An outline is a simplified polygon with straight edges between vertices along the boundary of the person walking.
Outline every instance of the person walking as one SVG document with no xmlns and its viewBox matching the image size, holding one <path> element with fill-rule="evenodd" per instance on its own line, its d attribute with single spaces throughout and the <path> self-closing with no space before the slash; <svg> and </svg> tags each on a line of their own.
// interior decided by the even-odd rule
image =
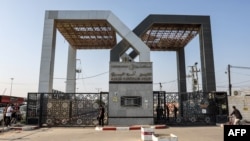
<svg viewBox="0 0 250 141">
<path fill-rule="evenodd" d="M 104 116 L 105 110 L 103 106 L 104 105 L 100 105 L 99 110 L 98 121 L 99 119 L 99 126 L 104 126 Z"/>
<path fill-rule="evenodd" d="M 13 104 L 9 104 L 7 110 L 6 109 L 6 114 L 5 125 L 8 127 L 12 126 L 11 125 L 11 117 L 14 110 L 13 109 Z"/>
<path fill-rule="evenodd" d="M 233 116 L 233 114 L 235 118 L 233 124 L 235 125 L 239 125 L 240 121 L 241 119 L 242 121 L 243 116 L 242 118 L 241 112 L 235 107 L 237 106 L 232 106 L 233 110 L 231 114 L 229 115 Z"/>
</svg>

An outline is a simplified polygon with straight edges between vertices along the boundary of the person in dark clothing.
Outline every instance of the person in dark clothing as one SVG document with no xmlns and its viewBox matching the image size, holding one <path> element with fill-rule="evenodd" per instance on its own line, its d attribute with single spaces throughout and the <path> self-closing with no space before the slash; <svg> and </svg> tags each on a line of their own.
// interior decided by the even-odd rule
<svg viewBox="0 0 250 141">
<path fill-rule="evenodd" d="M 242 120 L 243 116 L 242 118 L 241 112 L 235 107 L 237 106 L 232 106 L 233 110 L 233 112 L 229 115 L 233 116 L 234 114 L 235 117 L 233 125 L 234 124 L 235 125 L 239 125 L 240 120 Z"/>
<path fill-rule="evenodd" d="M 104 116 L 105 110 L 103 106 L 104 105 L 100 105 L 98 118 L 99 122 L 99 126 L 104 126 Z"/>
<path fill-rule="evenodd" d="M 169 121 L 169 114 L 170 116 L 169 106 L 170 105 L 166 104 L 166 109 L 167 121 Z"/>
<path fill-rule="evenodd" d="M 157 106 L 157 119 L 160 120 L 163 118 L 163 108 L 161 106 Z"/>
<path fill-rule="evenodd" d="M 174 103 L 174 115 L 175 121 L 177 118 L 177 113 L 178 109 Z"/>
</svg>

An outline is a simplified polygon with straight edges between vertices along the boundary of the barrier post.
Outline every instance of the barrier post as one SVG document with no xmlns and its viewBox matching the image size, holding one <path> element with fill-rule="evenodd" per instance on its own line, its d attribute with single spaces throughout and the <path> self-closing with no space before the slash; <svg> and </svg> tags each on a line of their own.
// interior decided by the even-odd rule
<svg viewBox="0 0 250 141">
<path fill-rule="evenodd" d="M 141 140 L 144 141 L 152 141 L 152 136 L 154 133 L 154 128 L 152 128 L 149 126 L 142 126 L 141 129 Z"/>
</svg>

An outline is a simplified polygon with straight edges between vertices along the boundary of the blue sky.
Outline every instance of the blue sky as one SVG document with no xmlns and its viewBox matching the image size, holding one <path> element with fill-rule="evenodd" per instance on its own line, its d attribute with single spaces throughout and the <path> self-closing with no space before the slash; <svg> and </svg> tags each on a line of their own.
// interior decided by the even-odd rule
<svg viewBox="0 0 250 141">
<path fill-rule="evenodd" d="M 250 67 L 250 47 L 249 43 L 250 23 L 250 0 L 165 0 L 1 0 L 0 11 L 0 69 L 0 94 L 26 97 L 28 92 L 37 92 L 38 88 L 40 65 L 42 38 L 43 33 L 44 15 L 46 10 L 110 10 L 126 25 L 132 30 L 146 17 L 151 14 L 200 15 L 210 15 L 212 31 L 212 38 L 214 54 L 216 79 L 216 88 L 220 91 L 228 91 L 228 76 L 225 72 L 228 64 L 236 66 Z M 79 50 L 76 57 L 81 61 L 77 61 L 77 68 L 82 68 L 82 73 L 77 75 L 77 83 L 76 87 L 78 92 L 87 92 L 108 91 L 109 50 Z M 159 90 L 159 83 L 163 84 L 162 89 L 166 91 L 177 91 L 176 58 L 175 52 L 151 52 L 151 60 L 153 63 L 153 76 L 154 90 Z M 57 34 L 56 52 L 54 76 L 54 89 L 65 91 L 65 85 L 68 43 L 62 38 L 60 34 Z M 245 69 L 231 68 L 231 75 L 233 90 L 250 90 L 250 69 Z M 198 69 L 200 64 L 198 36 L 185 47 L 186 56 L 187 74 L 189 73 L 189 67 L 198 61 Z M 191 91 L 191 79 L 187 78 L 188 91 Z M 12 88 L 11 92 L 11 78 L 13 78 Z"/>
</svg>

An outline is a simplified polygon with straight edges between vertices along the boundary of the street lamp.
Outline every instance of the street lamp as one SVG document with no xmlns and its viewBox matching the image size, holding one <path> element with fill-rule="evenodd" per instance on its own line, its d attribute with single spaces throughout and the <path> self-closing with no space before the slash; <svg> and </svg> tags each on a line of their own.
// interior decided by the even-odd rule
<svg viewBox="0 0 250 141">
<path fill-rule="evenodd" d="M 192 83 L 192 87 L 194 93 L 196 91 L 199 92 L 199 83 L 198 76 L 198 72 L 200 72 L 200 69 L 199 71 L 197 67 L 198 63 L 196 61 L 195 64 L 192 66 L 188 66 L 191 67 L 191 71 Z M 189 76 L 190 78 L 190 75 Z"/>
<path fill-rule="evenodd" d="M 196 81 L 197 85 L 197 89 L 198 89 L 197 91 L 199 92 L 199 81 L 198 76 L 198 72 L 199 72 L 201 71 L 197 69 L 197 64 L 199 63 L 195 62 L 195 66 L 194 64 L 195 70 L 194 71 L 196 75 L 196 79 L 197 83 Z"/>
<path fill-rule="evenodd" d="M 12 86 L 14 78 L 10 78 L 11 80 L 11 86 L 10 93 L 10 97 L 12 94 Z"/>
</svg>

